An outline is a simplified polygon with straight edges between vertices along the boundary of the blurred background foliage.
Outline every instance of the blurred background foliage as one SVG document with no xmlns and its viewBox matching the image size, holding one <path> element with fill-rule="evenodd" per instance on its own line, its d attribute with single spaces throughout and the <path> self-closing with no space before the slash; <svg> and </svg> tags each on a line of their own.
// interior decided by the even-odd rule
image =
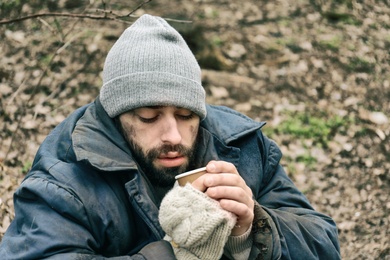
<svg viewBox="0 0 390 260">
<path fill-rule="evenodd" d="M 390 228 L 390 121 L 390 56 L 390 5 L 388 0 L 301 0 L 297 1 L 217 0 L 155 0 L 150 2 L 121 0 L 0 0 L 0 191 L 0 239 L 14 216 L 12 194 L 30 168 L 36 151 L 48 133 L 75 109 L 94 100 L 99 93 L 103 63 L 109 49 L 122 32 L 139 16 L 146 13 L 162 16 L 181 32 L 196 56 L 203 70 L 202 78 L 209 103 L 229 106 L 259 121 L 268 121 L 263 132 L 276 141 L 284 155 L 281 162 L 289 175 L 310 200 L 315 208 L 333 217 L 338 224 L 343 259 L 385 259 L 390 257 L 388 236 Z M 27 16 L 35 16 L 25 20 L 17 20 Z"/>
</svg>

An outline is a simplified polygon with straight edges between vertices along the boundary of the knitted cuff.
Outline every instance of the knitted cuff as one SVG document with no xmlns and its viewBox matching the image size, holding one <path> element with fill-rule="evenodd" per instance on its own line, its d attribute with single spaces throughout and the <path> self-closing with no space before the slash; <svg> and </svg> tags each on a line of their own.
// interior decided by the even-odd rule
<svg viewBox="0 0 390 260">
<path fill-rule="evenodd" d="M 251 232 L 252 230 L 252 225 L 245 233 L 239 236 L 229 236 L 225 246 L 225 255 L 230 256 L 229 260 L 230 259 L 234 259 L 236 260 L 243 259 L 250 259 L 247 257 L 249 257 L 253 243 L 253 240 Z"/>
<path fill-rule="evenodd" d="M 176 256 L 179 260 L 184 259 L 193 259 L 212 260 L 219 259 L 222 255 L 224 246 L 236 221 L 236 217 L 231 213 L 226 211 L 221 208 L 218 202 L 210 198 L 205 194 L 195 189 L 189 184 L 183 187 L 179 186 L 175 186 L 164 198 L 161 204 L 159 214 L 159 219 L 161 226 L 167 235 L 166 239 L 171 241 Z"/>
</svg>

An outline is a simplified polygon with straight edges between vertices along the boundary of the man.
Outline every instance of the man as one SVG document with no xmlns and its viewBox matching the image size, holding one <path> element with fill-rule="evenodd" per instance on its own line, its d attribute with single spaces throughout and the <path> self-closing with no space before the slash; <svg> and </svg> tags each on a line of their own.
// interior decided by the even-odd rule
<svg viewBox="0 0 390 260">
<path fill-rule="evenodd" d="M 336 225 L 332 219 L 313 210 L 308 201 L 297 189 L 286 175 L 279 163 L 281 153 L 276 144 L 264 136 L 260 129 L 265 123 L 258 123 L 228 108 L 206 105 L 200 69 L 193 55 L 181 36 L 163 19 L 144 14 L 121 35 L 108 54 L 103 71 L 103 85 L 99 96 L 93 103 L 79 109 L 52 131 L 38 151 L 31 170 L 16 192 L 14 198 L 15 216 L 0 245 L 1 259 L 101 259 L 113 257 L 121 259 L 340 259 Z M 208 172 L 193 182 L 182 187 L 175 184 L 175 175 L 204 166 Z"/>
</svg>

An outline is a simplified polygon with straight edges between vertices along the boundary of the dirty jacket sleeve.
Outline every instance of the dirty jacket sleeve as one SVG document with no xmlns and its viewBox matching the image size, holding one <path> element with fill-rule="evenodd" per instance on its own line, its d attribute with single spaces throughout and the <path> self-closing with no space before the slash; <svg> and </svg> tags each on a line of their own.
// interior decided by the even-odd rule
<svg viewBox="0 0 390 260">
<path fill-rule="evenodd" d="M 341 259 L 339 245 L 337 229 L 336 225 L 331 218 L 314 210 L 305 196 L 297 189 L 280 164 L 281 152 L 274 142 L 261 135 L 266 153 L 263 182 L 255 195 L 256 204 L 255 207 L 255 217 L 252 230 L 254 242 L 250 258 L 251 259 Z"/>
<path fill-rule="evenodd" d="M 96 229 L 92 222 L 97 221 L 90 218 L 86 212 L 82 202 L 69 190 L 58 185 L 55 181 L 42 178 L 31 177 L 26 179 L 15 193 L 14 198 L 15 209 L 16 215 L 1 243 L 0 250 L 1 259 L 107 259 L 112 259 L 109 257 L 103 257 L 106 251 L 104 247 L 101 243 L 104 239 L 96 239 L 96 235 L 92 229 Z M 169 243 L 163 240 L 160 240 L 149 244 L 142 248 L 135 254 L 131 256 L 124 253 L 120 256 L 119 251 L 114 259 L 133 259 L 137 260 L 154 259 L 175 259 L 172 249 Z M 117 243 L 127 243 L 119 238 Z M 104 227 L 102 224 L 101 229 L 103 233 Z"/>
</svg>

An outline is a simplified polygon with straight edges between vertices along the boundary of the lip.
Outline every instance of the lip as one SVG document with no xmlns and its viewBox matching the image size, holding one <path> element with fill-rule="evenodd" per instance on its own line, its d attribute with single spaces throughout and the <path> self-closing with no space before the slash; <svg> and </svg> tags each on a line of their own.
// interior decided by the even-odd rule
<svg viewBox="0 0 390 260">
<path fill-rule="evenodd" d="M 180 166 L 185 163 L 186 158 L 183 156 L 176 153 L 172 153 L 172 154 L 163 155 L 158 157 L 157 160 L 159 165 L 166 167 L 176 167 Z"/>
</svg>

